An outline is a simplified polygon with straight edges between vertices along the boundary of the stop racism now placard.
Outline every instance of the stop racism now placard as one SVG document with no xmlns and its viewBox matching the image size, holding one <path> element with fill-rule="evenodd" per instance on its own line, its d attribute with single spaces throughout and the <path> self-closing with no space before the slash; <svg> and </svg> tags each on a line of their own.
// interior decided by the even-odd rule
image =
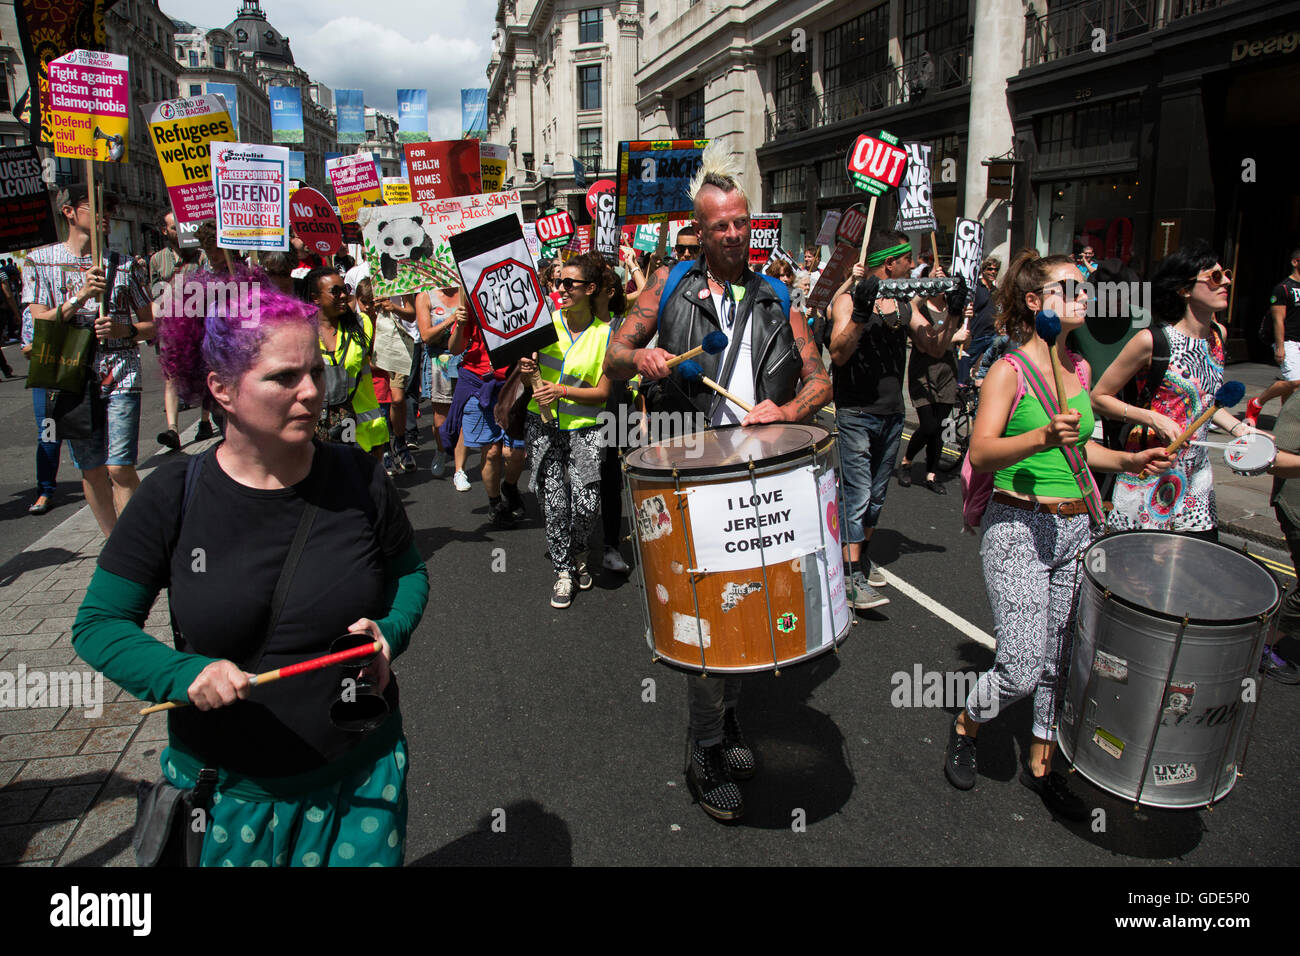
<svg viewBox="0 0 1300 956">
<path fill-rule="evenodd" d="M 323 256 L 332 256 L 341 247 L 343 240 L 343 230 L 341 222 L 326 198 L 314 188 L 304 187 L 294 192 L 290 199 L 291 222 L 295 233 L 313 252 Z"/>
</svg>

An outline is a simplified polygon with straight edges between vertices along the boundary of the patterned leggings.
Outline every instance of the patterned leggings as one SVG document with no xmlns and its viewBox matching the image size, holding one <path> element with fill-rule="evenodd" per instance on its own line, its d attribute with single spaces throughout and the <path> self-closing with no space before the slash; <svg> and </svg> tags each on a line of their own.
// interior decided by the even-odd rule
<svg viewBox="0 0 1300 956">
<path fill-rule="evenodd" d="M 994 667 L 981 675 L 966 703 L 968 717 L 979 723 L 993 719 L 1005 706 L 1032 693 L 1034 704 L 1032 732 L 1035 739 L 1050 740 L 1059 701 L 1058 677 L 1063 688 L 1068 664 L 1068 636 L 1076 573 L 1075 560 L 1092 539 L 1088 514 L 1065 517 L 1020 510 L 992 500 L 986 509 L 981 555 L 988 596 L 993 613 L 997 645 Z"/>
<path fill-rule="evenodd" d="M 542 500 L 548 548 L 554 571 L 576 571 L 578 564 L 585 561 L 590 533 L 600 508 L 600 466 L 602 434 L 599 427 L 566 431 L 544 426 L 536 414 L 530 414 L 526 422 L 529 445 L 534 454 L 534 484 Z"/>
</svg>

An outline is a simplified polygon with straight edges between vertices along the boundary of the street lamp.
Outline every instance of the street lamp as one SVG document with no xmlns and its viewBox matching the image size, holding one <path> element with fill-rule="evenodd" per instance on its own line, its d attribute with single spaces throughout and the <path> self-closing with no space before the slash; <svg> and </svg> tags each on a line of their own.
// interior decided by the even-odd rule
<svg viewBox="0 0 1300 956">
<path fill-rule="evenodd" d="M 555 168 L 548 155 L 539 166 L 539 176 L 546 188 L 544 194 L 545 198 L 543 204 L 543 208 L 548 207 L 550 203 L 551 181 L 554 175 Z"/>
</svg>

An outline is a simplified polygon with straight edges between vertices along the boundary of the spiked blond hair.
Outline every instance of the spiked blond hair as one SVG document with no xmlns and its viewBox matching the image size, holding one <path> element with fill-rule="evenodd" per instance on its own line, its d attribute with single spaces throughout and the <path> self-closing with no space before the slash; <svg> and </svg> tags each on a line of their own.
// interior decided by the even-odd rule
<svg viewBox="0 0 1300 956">
<path fill-rule="evenodd" d="M 704 186 L 713 186 L 725 192 L 739 191 L 747 206 L 750 202 L 739 180 L 743 170 L 725 142 L 719 139 L 713 139 L 704 147 L 701 167 L 692 178 L 689 187 L 689 195 L 693 203 L 698 203 L 698 195 Z"/>
</svg>

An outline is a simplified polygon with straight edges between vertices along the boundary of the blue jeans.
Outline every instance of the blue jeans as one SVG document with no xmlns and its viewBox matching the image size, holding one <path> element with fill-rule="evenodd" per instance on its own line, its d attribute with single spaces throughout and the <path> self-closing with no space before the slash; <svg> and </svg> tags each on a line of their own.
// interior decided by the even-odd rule
<svg viewBox="0 0 1300 956">
<path fill-rule="evenodd" d="M 60 440 L 44 441 L 43 437 L 47 430 L 53 434 L 53 419 L 47 419 L 49 390 L 42 388 L 31 389 L 38 441 L 36 457 L 36 469 L 38 489 L 38 495 L 53 496 L 57 486 L 57 475 L 60 461 L 61 445 Z"/>
<path fill-rule="evenodd" d="M 977 338 L 968 343 L 966 353 L 959 358 L 957 383 L 964 385 L 969 383 L 971 369 L 982 353 L 993 343 L 994 337 L 990 335 Z"/>
<path fill-rule="evenodd" d="M 136 465 L 141 407 L 141 392 L 117 390 L 106 397 L 107 409 L 106 422 L 86 440 L 69 439 L 70 450 L 75 466 L 83 472 L 106 466 L 132 466 Z"/>
<path fill-rule="evenodd" d="M 844 541 L 858 544 L 866 539 L 866 531 L 876 527 L 894 471 L 904 420 L 903 414 L 877 415 L 849 407 L 837 407 L 836 419 L 841 445 L 841 480 L 845 502 L 846 522 Z"/>
</svg>

